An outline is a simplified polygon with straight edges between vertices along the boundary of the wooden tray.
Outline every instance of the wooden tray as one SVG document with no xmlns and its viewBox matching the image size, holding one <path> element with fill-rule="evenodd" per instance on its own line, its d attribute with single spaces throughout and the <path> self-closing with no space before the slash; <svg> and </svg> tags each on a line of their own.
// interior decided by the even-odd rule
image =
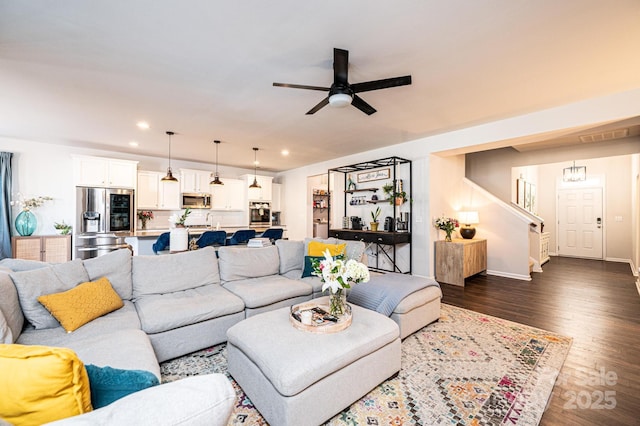
<svg viewBox="0 0 640 426">
<path fill-rule="evenodd" d="M 337 322 L 322 319 L 322 315 L 314 311 L 313 316 L 312 324 L 308 325 L 303 323 L 294 317 L 294 313 L 298 313 L 307 310 L 311 310 L 314 308 L 319 308 L 328 313 L 330 309 L 328 304 L 320 303 L 316 300 L 291 306 L 291 309 L 289 317 L 291 324 L 297 329 L 308 332 L 325 334 L 336 333 L 348 328 L 352 322 L 352 313 L 350 305 L 346 303 L 346 313 L 339 318 Z"/>
</svg>

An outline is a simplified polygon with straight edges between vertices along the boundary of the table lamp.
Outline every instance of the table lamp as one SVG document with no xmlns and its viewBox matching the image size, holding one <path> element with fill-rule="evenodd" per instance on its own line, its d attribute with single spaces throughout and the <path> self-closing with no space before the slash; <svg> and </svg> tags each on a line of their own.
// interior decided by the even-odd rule
<svg viewBox="0 0 640 426">
<path fill-rule="evenodd" d="M 463 239 L 472 239 L 476 233 L 476 229 L 470 225 L 473 225 L 479 223 L 479 217 L 477 211 L 462 211 L 458 213 L 459 222 L 464 225 L 461 227 L 459 232 Z"/>
</svg>

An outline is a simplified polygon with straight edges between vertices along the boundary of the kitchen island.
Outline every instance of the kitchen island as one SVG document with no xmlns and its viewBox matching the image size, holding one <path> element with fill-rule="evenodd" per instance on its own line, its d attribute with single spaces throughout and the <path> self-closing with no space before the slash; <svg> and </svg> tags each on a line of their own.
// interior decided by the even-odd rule
<svg viewBox="0 0 640 426">
<path fill-rule="evenodd" d="M 160 235 L 171 230 L 168 228 L 163 229 L 157 229 L 137 230 L 129 237 L 124 240 L 132 247 L 134 255 L 154 255 L 152 247 Z M 229 238 L 236 230 L 244 229 L 255 229 L 257 236 L 270 227 L 264 226 L 226 226 L 219 229 L 226 231 Z M 197 239 L 206 231 L 214 231 L 216 228 L 200 226 L 191 226 L 187 228 L 189 236 L 189 240 Z M 285 225 L 278 225 L 271 228 L 282 228 L 286 231 Z"/>
</svg>

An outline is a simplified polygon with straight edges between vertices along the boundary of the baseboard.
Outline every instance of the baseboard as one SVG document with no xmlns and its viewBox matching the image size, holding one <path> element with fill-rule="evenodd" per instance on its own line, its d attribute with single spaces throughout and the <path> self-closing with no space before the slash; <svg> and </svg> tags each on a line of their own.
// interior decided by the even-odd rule
<svg viewBox="0 0 640 426">
<path fill-rule="evenodd" d="M 531 281 L 531 277 L 532 276 L 528 275 L 517 274 L 499 271 L 489 270 L 487 270 L 486 273 L 488 275 L 497 276 L 519 280 L 526 281 Z"/>
</svg>

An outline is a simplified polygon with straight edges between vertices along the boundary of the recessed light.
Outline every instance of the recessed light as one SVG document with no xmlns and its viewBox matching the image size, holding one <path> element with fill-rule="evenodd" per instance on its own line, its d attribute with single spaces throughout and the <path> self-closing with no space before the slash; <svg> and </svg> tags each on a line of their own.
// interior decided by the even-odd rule
<svg viewBox="0 0 640 426">
<path fill-rule="evenodd" d="M 281 153 L 283 156 L 287 156 L 289 155 L 289 151 L 287 149 L 283 149 L 281 152 Z"/>
<path fill-rule="evenodd" d="M 139 145 L 137 141 L 131 141 L 130 140 L 129 145 L 133 147 L 138 147 Z"/>
<path fill-rule="evenodd" d="M 138 128 L 145 130 L 149 129 L 150 127 L 149 123 L 145 121 L 140 121 L 136 124 Z"/>
</svg>

